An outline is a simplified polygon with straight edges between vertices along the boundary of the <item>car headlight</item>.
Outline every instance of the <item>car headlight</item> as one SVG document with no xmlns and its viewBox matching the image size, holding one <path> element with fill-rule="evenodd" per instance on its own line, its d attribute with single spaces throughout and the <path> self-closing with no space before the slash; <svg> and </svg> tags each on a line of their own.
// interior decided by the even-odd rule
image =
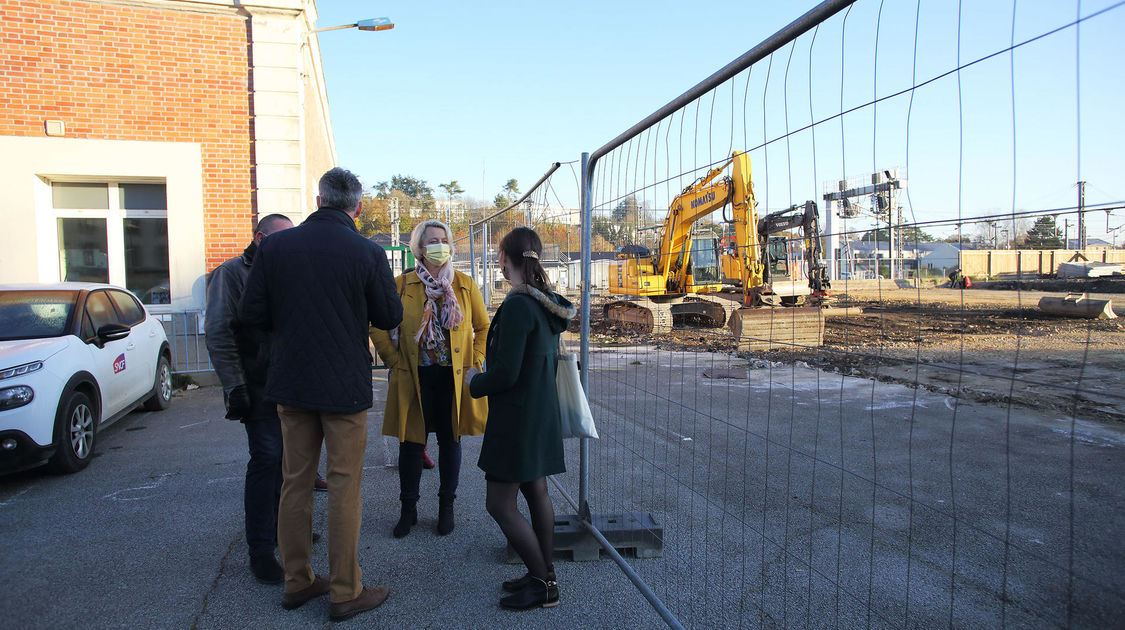
<svg viewBox="0 0 1125 630">
<path fill-rule="evenodd" d="M 0 389 L 0 411 L 18 408 L 29 404 L 34 399 L 34 393 L 31 387 L 21 385 Z"/>
<path fill-rule="evenodd" d="M 11 367 L 0 370 L 0 380 L 16 377 L 37 371 L 43 367 L 43 361 L 34 361 L 31 362 Z"/>
</svg>

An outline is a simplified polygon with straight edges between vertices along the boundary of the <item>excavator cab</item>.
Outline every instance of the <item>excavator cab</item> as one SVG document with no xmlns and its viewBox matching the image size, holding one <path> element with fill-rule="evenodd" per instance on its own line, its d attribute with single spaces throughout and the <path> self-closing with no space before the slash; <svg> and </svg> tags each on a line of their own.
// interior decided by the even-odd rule
<svg viewBox="0 0 1125 630">
<path fill-rule="evenodd" d="M 773 282 L 787 280 L 791 280 L 789 261 L 789 239 L 783 236 L 770 236 L 766 245 L 767 265 L 768 272 L 765 278 L 767 282 Z"/>
<path fill-rule="evenodd" d="M 690 271 L 693 285 L 696 292 L 700 292 L 704 285 L 721 285 L 722 279 L 719 268 L 718 241 L 713 237 L 695 237 L 692 244 L 690 264 Z M 713 290 L 717 291 L 722 286 L 717 286 Z"/>
</svg>

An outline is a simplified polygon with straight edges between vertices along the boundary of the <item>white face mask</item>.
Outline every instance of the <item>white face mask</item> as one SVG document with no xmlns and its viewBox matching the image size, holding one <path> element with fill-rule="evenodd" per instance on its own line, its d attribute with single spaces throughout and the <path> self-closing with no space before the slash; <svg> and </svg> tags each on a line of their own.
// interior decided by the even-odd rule
<svg viewBox="0 0 1125 630">
<path fill-rule="evenodd" d="M 425 250 L 425 259 L 441 266 L 451 258 L 452 250 L 451 245 L 438 243 L 426 245 Z"/>
</svg>

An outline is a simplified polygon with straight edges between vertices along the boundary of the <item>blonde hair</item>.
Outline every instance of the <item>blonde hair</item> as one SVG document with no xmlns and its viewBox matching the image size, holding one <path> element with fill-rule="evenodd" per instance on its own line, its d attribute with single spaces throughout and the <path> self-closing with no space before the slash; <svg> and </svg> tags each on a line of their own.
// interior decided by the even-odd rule
<svg viewBox="0 0 1125 630">
<path fill-rule="evenodd" d="M 438 227 L 445 231 L 447 237 L 451 248 L 451 260 L 456 251 L 452 232 L 448 225 L 441 221 L 434 219 L 430 219 L 417 224 L 413 229 L 410 237 L 409 246 L 417 262 L 421 262 L 424 258 L 425 248 L 421 243 L 425 230 L 430 227 Z"/>
</svg>

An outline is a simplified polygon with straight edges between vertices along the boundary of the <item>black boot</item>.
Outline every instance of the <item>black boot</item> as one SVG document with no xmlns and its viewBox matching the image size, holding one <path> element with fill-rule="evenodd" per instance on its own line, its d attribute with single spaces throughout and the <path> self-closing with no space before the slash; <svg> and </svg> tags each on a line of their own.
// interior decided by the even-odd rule
<svg viewBox="0 0 1125 630">
<path fill-rule="evenodd" d="M 437 529 L 437 533 L 442 536 L 447 535 L 453 531 L 455 527 L 454 519 L 453 498 L 441 497 L 439 501 L 439 509 Z"/>
<path fill-rule="evenodd" d="M 250 568 L 257 581 L 264 584 L 279 584 L 283 583 L 285 575 L 283 570 L 273 553 L 259 555 L 250 555 Z"/>
<path fill-rule="evenodd" d="M 529 573 L 526 573 L 519 578 L 502 582 L 502 587 L 504 591 L 512 593 L 520 591 L 534 579 Z M 548 568 L 547 580 L 550 582 L 556 581 L 556 576 L 553 568 Z"/>
<path fill-rule="evenodd" d="M 540 607 L 545 608 L 556 607 L 559 603 L 559 592 L 556 580 L 549 579 L 545 581 L 529 575 L 529 581 L 521 590 L 500 599 L 500 605 L 505 608 L 515 610 L 526 610 Z"/>
<path fill-rule="evenodd" d="M 403 502 L 401 509 L 400 519 L 393 529 L 393 537 L 398 538 L 405 537 L 410 531 L 411 527 L 417 523 L 417 519 L 416 502 Z"/>
</svg>

